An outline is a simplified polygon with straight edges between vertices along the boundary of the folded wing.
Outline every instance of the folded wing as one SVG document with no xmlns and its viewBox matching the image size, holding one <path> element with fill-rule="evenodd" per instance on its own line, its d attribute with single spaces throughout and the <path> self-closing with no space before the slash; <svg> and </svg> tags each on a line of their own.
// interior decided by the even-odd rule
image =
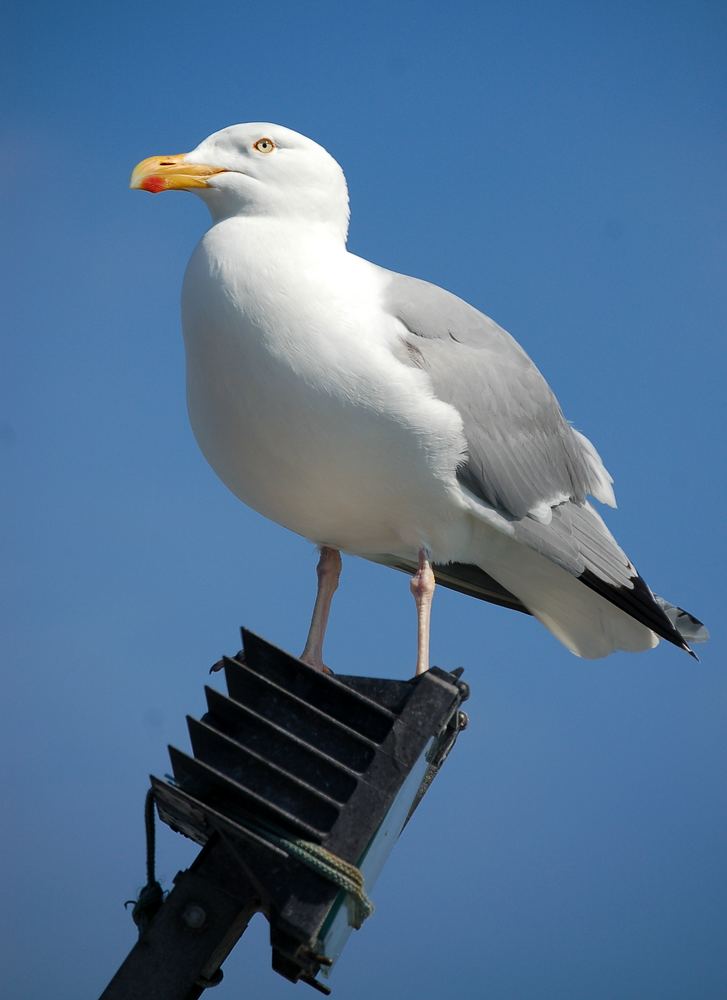
<svg viewBox="0 0 727 1000">
<path fill-rule="evenodd" d="M 386 307 L 401 322 L 400 358 L 428 373 L 435 396 L 453 406 L 461 416 L 467 449 L 457 473 L 460 483 L 470 494 L 508 519 L 514 540 L 533 550 L 576 578 L 585 587 L 659 636 L 691 652 L 677 625 L 687 619 L 666 611 L 672 606 L 654 596 L 587 499 L 588 495 L 615 507 L 612 480 L 592 443 L 569 425 L 545 379 L 518 343 L 493 321 L 451 293 L 422 280 L 387 272 Z M 515 608 L 520 603 L 538 615 L 538 609 L 518 594 L 511 578 L 498 580 L 505 588 L 505 599 L 491 587 L 472 585 L 466 567 L 459 573 L 443 566 L 440 582 Z M 497 570 L 484 565 L 479 569 L 497 579 Z"/>
</svg>

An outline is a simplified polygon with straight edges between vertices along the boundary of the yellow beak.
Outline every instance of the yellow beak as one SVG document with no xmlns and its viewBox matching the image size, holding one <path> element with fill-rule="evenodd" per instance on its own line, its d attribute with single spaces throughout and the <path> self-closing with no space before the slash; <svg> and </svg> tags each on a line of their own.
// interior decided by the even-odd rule
<svg viewBox="0 0 727 1000">
<path fill-rule="evenodd" d="M 185 160 L 185 153 L 168 156 L 154 156 L 143 160 L 133 169 L 129 188 L 145 190 L 155 194 L 165 190 L 187 190 L 208 187 L 208 178 L 225 171 L 226 168 L 191 163 Z"/>
</svg>

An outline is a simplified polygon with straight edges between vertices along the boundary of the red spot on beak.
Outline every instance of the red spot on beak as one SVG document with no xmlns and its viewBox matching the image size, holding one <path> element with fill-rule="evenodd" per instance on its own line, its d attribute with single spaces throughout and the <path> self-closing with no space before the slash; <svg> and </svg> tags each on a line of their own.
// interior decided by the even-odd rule
<svg viewBox="0 0 727 1000">
<path fill-rule="evenodd" d="M 164 177 L 153 175 L 144 179 L 140 185 L 142 189 L 151 193 L 159 193 L 167 188 L 167 183 Z"/>
</svg>

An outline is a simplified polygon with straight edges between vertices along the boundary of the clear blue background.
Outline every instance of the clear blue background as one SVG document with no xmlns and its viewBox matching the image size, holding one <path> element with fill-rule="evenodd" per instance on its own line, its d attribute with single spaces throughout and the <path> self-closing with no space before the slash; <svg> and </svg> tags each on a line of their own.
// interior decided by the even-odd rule
<svg viewBox="0 0 727 1000">
<path fill-rule="evenodd" d="M 234 3 L 173 1 L 165 4 L 27 4 L 4 16 L 2 164 L 5 224 L 1 441 L 4 467 L 3 742 L 3 995 L 14 1000 L 76 1000 L 97 995 L 135 940 L 123 903 L 143 882 L 142 801 L 149 771 L 166 771 L 166 742 L 187 747 L 184 714 L 202 712 L 207 666 L 223 652 L 235 652 L 242 622 L 294 652 L 302 647 L 313 595 L 315 554 L 309 544 L 243 508 L 205 467 L 186 423 L 178 300 L 183 267 L 208 220 L 193 197 L 128 192 L 129 169 L 143 156 L 188 150 L 211 131 L 241 120 L 276 120 L 320 140 L 345 167 L 352 195 L 351 248 L 381 264 L 439 282 L 487 311 L 521 340 L 551 381 L 569 417 L 595 441 L 615 478 L 620 507 L 607 521 L 653 587 L 703 617 L 715 635 L 698 665 L 672 647 L 590 663 L 572 657 L 533 620 L 441 591 L 432 623 L 434 661 L 450 668 L 463 664 L 472 687 L 471 726 L 401 842 L 375 892 L 376 914 L 350 942 L 333 982 L 340 1000 L 410 996 L 537 1000 L 719 999 L 727 995 L 724 605 L 725 408 L 724 181 L 719 150 L 727 13 L 724 3 Z M 407 579 L 398 574 L 349 558 L 334 609 L 327 658 L 336 670 L 406 678 L 413 669 L 415 623 Z M 239 943 L 215 999 L 305 995 L 271 973 L 263 919 Z M 159 871 L 166 883 L 196 852 L 166 829 L 159 836 Z"/>
</svg>

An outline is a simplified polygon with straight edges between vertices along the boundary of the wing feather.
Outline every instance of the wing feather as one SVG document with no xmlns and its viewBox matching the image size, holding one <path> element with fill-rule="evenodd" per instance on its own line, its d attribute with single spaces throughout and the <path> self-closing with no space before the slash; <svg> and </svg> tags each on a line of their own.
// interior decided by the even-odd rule
<svg viewBox="0 0 727 1000">
<path fill-rule="evenodd" d="M 436 397 L 454 406 L 461 415 L 468 451 L 458 472 L 461 483 L 481 500 L 517 519 L 529 514 L 547 518 L 548 507 L 567 499 L 583 502 L 589 493 L 606 502 L 612 502 L 611 479 L 592 444 L 568 424 L 556 399 L 539 370 L 513 338 L 496 323 L 454 295 L 425 281 L 388 272 L 385 304 L 403 326 L 403 358 L 427 371 Z"/>
<path fill-rule="evenodd" d="M 562 567 L 584 584 L 660 636 L 690 651 L 676 624 L 687 616 L 654 596 L 587 499 L 588 495 L 615 507 L 612 479 L 591 442 L 568 424 L 552 391 L 528 355 L 505 330 L 461 299 L 428 282 L 386 271 L 386 306 L 402 325 L 402 359 L 427 371 L 435 396 L 453 406 L 461 416 L 468 451 L 456 473 L 462 485 L 473 495 L 508 518 L 514 539 Z M 514 594 L 467 580 L 467 567 L 452 568 L 440 582 L 515 608 L 518 604 Z M 698 621 L 692 631 L 699 634 Z"/>
</svg>

